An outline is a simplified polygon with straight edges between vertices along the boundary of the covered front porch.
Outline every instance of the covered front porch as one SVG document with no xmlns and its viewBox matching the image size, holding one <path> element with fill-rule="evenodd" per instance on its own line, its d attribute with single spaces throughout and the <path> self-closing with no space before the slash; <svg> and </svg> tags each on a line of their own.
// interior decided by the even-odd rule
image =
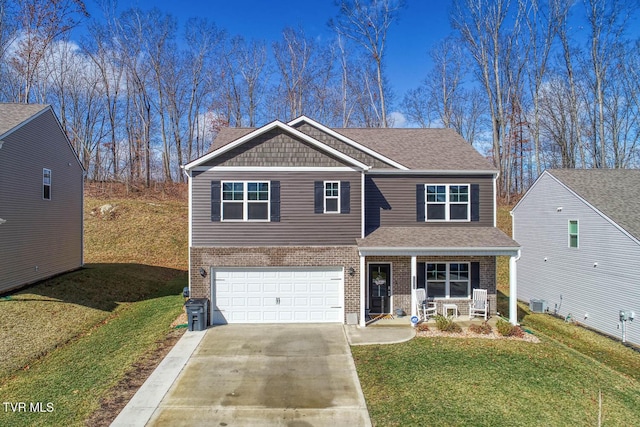
<svg viewBox="0 0 640 427">
<path fill-rule="evenodd" d="M 457 312 L 458 317 L 468 316 L 473 289 L 487 289 L 488 315 L 495 315 L 497 306 L 496 271 L 496 256 L 510 256 L 510 292 L 509 319 L 512 324 L 517 324 L 516 285 L 516 261 L 519 256 L 519 245 L 500 230 L 492 227 L 460 227 L 381 227 L 365 238 L 357 240 L 360 259 L 360 271 L 366 273 L 360 275 L 360 302 L 359 325 L 364 326 L 372 319 L 395 316 L 399 310 L 409 317 L 417 314 L 415 295 L 415 289 L 424 288 L 429 300 L 435 302 L 438 314 L 444 314 L 447 307 L 449 315 Z"/>
</svg>

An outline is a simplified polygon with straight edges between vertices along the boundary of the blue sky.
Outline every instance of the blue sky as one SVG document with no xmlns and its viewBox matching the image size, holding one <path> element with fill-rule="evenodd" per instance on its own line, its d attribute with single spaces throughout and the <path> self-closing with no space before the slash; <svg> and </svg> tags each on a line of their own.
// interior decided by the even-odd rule
<svg viewBox="0 0 640 427">
<path fill-rule="evenodd" d="M 326 39 L 333 36 L 327 22 L 339 12 L 333 0 L 208 0 L 137 0 L 119 2 L 119 11 L 131 7 L 138 7 L 145 10 L 155 7 L 176 17 L 182 26 L 188 18 L 200 16 L 210 19 L 220 28 L 226 30 L 233 35 L 241 35 L 247 39 L 263 39 L 269 43 L 280 39 L 283 28 L 290 26 L 295 27 L 300 25 L 308 36 Z M 398 21 L 393 25 L 388 34 L 386 58 L 386 73 L 395 93 L 397 103 L 401 100 L 407 90 L 418 86 L 426 74 L 429 66 L 428 51 L 435 43 L 448 35 L 451 31 L 448 16 L 449 1 L 419 0 L 408 0 L 406 8 L 402 10 Z M 94 13 L 95 7 L 91 0 L 86 3 L 90 12 Z"/>
</svg>

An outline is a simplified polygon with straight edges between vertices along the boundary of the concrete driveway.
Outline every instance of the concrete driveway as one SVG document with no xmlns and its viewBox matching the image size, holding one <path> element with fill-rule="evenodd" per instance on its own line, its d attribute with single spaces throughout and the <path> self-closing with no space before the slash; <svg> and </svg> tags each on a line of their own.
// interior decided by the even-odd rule
<svg viewBox="0 0 640 427">
<path fill-rule="evenodd" d="M 287 325 L 227 325 L 210 328 L 149 420 L 150 426 L 175 426 L 179 425 L 200 426 L 334 426 L 338 425 L 367 426 L 371 424 L 343 327 L 342 325 L 325 325 L 319 324 Z"/>
</svg>

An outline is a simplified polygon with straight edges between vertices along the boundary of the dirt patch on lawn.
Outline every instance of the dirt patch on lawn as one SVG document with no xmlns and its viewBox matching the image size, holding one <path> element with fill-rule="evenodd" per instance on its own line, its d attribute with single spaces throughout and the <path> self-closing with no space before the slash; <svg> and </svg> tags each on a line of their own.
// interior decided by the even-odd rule
<svg viewBox="0 0 640 427">
<path fill-rule="evenodd" d="M 177 342 L 185 332 L 186 328 L 173 329 L 163 340 L 158 341 L 157 347 L 142 356 L 125 375 L 125 376 L 120 382 L 110 389 L 100 403 L 100 407 L 86 420 L 85 425 L 93 427 L 108 427 L 126 405 L 133 396 Z"/>
</svg>

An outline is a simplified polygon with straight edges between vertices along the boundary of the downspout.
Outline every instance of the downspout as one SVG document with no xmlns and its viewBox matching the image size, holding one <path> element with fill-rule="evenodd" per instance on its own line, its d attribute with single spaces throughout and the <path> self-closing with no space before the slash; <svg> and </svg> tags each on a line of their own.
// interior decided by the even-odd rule
<svg viewBox="0 0 640 427">
<path fill-rule="evenodd" d="M 192 295 L 191 282 L 191 257 L 192 235 L 192 184 L 191 173 L 184 168 L 184 164 L 180 166 L 187 179 L 188 185 L 188 267 L 188 279 L 189 295 Z"/>
<path fill-rule="evenodd" d="M 516 325 L 517 323 L 517 262 L 521 257 L 521 249 L 518 249 L 516 256 L 511 256 L 509 263 L 509 320 L 512 325 Z M 509 212 L 512 218 L 512 239 L 515 239 L 515 218 L 512 211 Z"/>
<path fill-rule="evenodd" d="M 516 256 L 511 256 L 509 264 L 509 285 L 510 283 L 509 292 L 509 320 L 512 325 L 517 325 L 517 262 L 521 256 L 521 251 L 519 248 Z"/>
</svg>

